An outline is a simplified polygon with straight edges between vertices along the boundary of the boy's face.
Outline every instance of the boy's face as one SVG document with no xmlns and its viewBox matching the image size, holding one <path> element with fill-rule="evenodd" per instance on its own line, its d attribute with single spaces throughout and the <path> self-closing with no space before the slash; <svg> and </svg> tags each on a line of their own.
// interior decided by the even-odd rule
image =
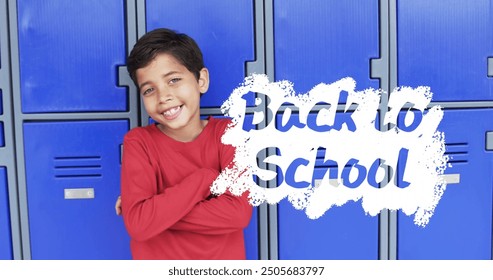
<svg viewBox="0 0 493 280">
<path fill-rule="evenodd" d="M 160 124 L 160 129 L 165 133 L 172 137 L 179 138 L 188 134 L 193 134 L 197 129 L 202 130 L 200 116 L 200 94 L 206 92 L 209 84 L 208 71 L 204 67 L 200 72 L 200 76 L 198 80 L 185 66 L 181 64 L 171 55 L 164 53 L 157 55 L 155 59 L 148 65 L 136 71 L 136 76 L 143 102 L 146 110 L 150 117 Z"/>
</svg>

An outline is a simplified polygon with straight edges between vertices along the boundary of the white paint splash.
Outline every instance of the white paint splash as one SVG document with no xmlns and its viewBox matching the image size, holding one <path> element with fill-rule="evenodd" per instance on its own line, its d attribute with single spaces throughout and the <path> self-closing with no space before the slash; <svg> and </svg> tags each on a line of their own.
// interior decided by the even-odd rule
<svg viewBox="0 0 493 280">
<path fill-rule="evenodd" d="M 304 210 L 309 218 L 317 219 L 334 206 L 341 206 L 348 202 L 361 200 L 364 211 L 368 214 L 374 216 L 384 209 L 401 210 L 407 215 L 415 215 L 414 223 L 424 227 L 429 221 L 446 187 L 446 183 L 442 176 L 446 167 L 444 134 L 436 130 L 444 114 L 439 106 L 426 109 L 433 96 L 428 87 L 409 88 L 401 87 L 392 92 L 387 104 L 381 104 L 381 90 L 369 89 L 355 92 L 356 82 L 351 78 L 345 78 L 331 84 L 319 84 L 306 94 L 295 94 L 292 84 L 288 81 L 270 83 L 266 75 L 253 75 L 246 78 L 243 84 L 235 89 L 222 108 L 225 115 L 232 118 L 232 124 L 222 138 L 223 143 L 236 146 L 235 168 L 224 170 L 213 184 L 211 190 L 218 195 L 228 190 L 237 195 L 249 190 L 252 206 L 266 202 L 273 205 L 286 197 L 296 209 Z M 337 172 L 328 170 L 323 177 L 314 177 L 315 162 L 318 153 L 326 157 L 318 160 L 331 161 Z M 257 154 L 269 148 L 277 148 L 280 153 L 266 157 L 264 162 L 277 166 L 280 174 L 275 171 L 262 169 L 257 162 Z M 245 97 L 254 93 L 263 94 L 265 99 L 256 99 L 253 118 L 245 119 L 246 103 Z M 376 125 L 378 108 L 383 105 L 390 108 L 383 120 L 385 125 L 390 125 L 391 130 L 381 132 Z M 256 128 L 255 125 L 265 123 L 264 102 L 268 103 L 267 110 L 274 116 L 282 116 L 277 124 L 275 118 L 263 128 Z M 277 178 L 278 184 L 276 188 L 262 188 L 254 181 L 253 175 L 265 181 Z M 342 92 L 347 92 L 346 113 L 336 113 L 339 99 Z M 407 111 L 403 122 L 396 122 L 405 105 L 412 107 L 413 112 Z M 278 112 L 279 108 L 286 103 L 298 108 L 298 113 L 288 109 Z M 313 111 L 314 106 L 323 104 L 324 109 Z M 398 169 L 398 164 L 406 167 Z"/>
</svg>

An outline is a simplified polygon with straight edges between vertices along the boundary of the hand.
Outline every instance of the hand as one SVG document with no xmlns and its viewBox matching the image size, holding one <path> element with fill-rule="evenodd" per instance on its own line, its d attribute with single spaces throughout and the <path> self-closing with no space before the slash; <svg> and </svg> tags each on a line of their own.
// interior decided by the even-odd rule
<svg viewBox="0 0 493 280">
<path fill-rule="evenodd" d="M 121 196 L 118 196 L 117 200 L 115 204 L 115 210 L 117 215 L 121 215 Z"/>
</svg>

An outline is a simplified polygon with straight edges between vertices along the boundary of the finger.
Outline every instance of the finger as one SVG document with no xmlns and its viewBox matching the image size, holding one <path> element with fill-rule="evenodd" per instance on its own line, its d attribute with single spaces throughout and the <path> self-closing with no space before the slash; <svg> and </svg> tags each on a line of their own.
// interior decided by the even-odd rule
<svg viewBox="0 0 493 280">
<path fill-rule="evenodd" d="M 115 210 L 117 215 L 121 215 L 121 197 L 119 196 L 115 204 Z"/>
</svg>

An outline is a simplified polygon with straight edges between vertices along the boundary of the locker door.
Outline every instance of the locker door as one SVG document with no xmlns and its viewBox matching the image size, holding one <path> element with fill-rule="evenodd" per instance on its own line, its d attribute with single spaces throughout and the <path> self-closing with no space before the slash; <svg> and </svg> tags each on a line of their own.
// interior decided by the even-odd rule
<svg viewBox="0 0 493 280">
<path fill-rule="evenodd" d="M 24 137 L 28 207 L 31 249 L 32 259 L 130 259 L 129 239 L 121 217 L 114 215 L 114 202 L 120 192 L 120 148 L 124 135 L 129 128 L 129 123 L 125 120 L 110 120 L 106 121 L 28 122 L 24 123 Z"/>
<path fill-rule="evenodd" d="M 413 224 L 413 216 L 409 217 L 400 212 L 398 216 L 397 254 L 399 259 L 492 259 L 492 235 L 493 153 L 486 150 L 486 131 L 493 131 L 493 109 L 456 109 L 458 110 L 444 110 L 444 117 L 438 129 L 445 132 L 446 152 L 450 157 L 449 162 L 452 166 L 447 168 L 445 172 L 452 181 L 447 187 L 428 224 L 424 229 Z"/>
<path fill-rule="evenodd" d="M 12 247 L 11 230 L 10 223 L 8 193 L 7 176 L 5 167 L 0 167 L 0 260 L 9 260 L 13 259 Z"/>
<path fill-rule="evenodd" d="M 146 25 L 147 31 L 162 27 L 166 27 L 189 35 L 197 42 L 203 53 L 205 66 L 209 69 L 211 82 L 208 92 L 201 99 L 201 107 L 220 107 L 238 85 L 243 82 L 245 75 L 245 62 L 254 60 L 253 9 L 253 1 L 249 0 L 226 1 L 220 0 L 203 1 L 199 0 L 185 2 L 177 0 L 166 1 L 154 0 L 147 0 L 146 5 Z M 253 97 L 249 102 L 253 106 Z"/>
<path fill-rule="evenodd" d="M 128 110 L 126 89 L 117 86 L 117 67 L 124 64 L 126 54 L 124 9 L 125 1 L 99 0 L 73 1 L 53 0 L 42 1 L 29 0 L 17 0 L 18 16 L 18 30 L 21 97 L 23 113 L 78 112 L 122 111 Z"/>
<path fill-rule="evenodd" d="M 354 0 L 345 1 L 325 0 L 309 1 L 286 0 L 284 1 L 274 1 L 274 38 L 275 80 L 282 80 L 286 79 L 294 83 L 295 91 L 306 93 L 314 86 L 322 82 L 331 83 L 346 77 L 353 77 L 357 83 L 357 88 L 362 89 L 370 87 L 379 88 L 378 80 L 370 80 L 370 59 L 379 57 L 379 43 L 378 26 L 379 22 L 378 1 Z"/>
<path fill-rule="evenodd" d="M 398 84 L 415 87 L 421 85 L 430 86 L 433 93 L 433 101 L 478 101 L 493 100 L 493 79 L 487 77 L 487 57 L 493 56 L 493 35 L 491 31 L 492 11 L 490 0 L 463 1 L 464 0 L 438 1 L 416 0 L 418 1 L 397 1 L 397 52 Z"/>
<path fill-rule="evenodd" d="M 304 211 L 297 210 L 284 198 L 278 205 L 278 235 L 279 259 L 378 259 L 378 217 L 372 217 L 365 214 L 360 201 L 347 203 L 340 207 L 334 207 L 330 209 L 321 217 L 315 220 L 308 219 Z M 312 184 L 316 184 L 316 180 L 322 179 L 326 171 L 330 179 L 337 179 L 336 165 L 324 164 L 324 156 L 318 151 Z M 277 124 L 281 124 L 282 114 L 277 119 Z"/>
<path fill-rule="evenodd" d="M 370 79 L 370 59 L 379 57 L 378 12 L 378 1 L 363 1 L 359 0 L 343 1 L 326 1 L 320 0 L 308 2 L 289 0 L 285 1 L 274 1 L 274 54 L 275 80 L 288 80 L 294 83 L 295 92 L 305 93 L 320 82 L 331 83 L 349 76 L 356 80 L 358 90 L 370 87 L 379 88 L 379 81 Z M 365 216 L 360 202 L 352 202 L 340 207 L 332 208 L 317 220 L 309 220 L 304 212 L 295 210 L 289 202 L 283 200 L 278 207 L 278 232 L 279 259 L 378 259 L 378 218 Z M 316 175 L 321 173 L 322 166 L 317 166 Z"/>
<path fill-rule="evenodd" d="M 251 220 L 248 226 L 244 230 L 245 242 L 246 258 L 249 260 L 255 260 L 259 259 L 259 255 L 258 220 L 258 208 L 254 207 Z"/>
</svg>

